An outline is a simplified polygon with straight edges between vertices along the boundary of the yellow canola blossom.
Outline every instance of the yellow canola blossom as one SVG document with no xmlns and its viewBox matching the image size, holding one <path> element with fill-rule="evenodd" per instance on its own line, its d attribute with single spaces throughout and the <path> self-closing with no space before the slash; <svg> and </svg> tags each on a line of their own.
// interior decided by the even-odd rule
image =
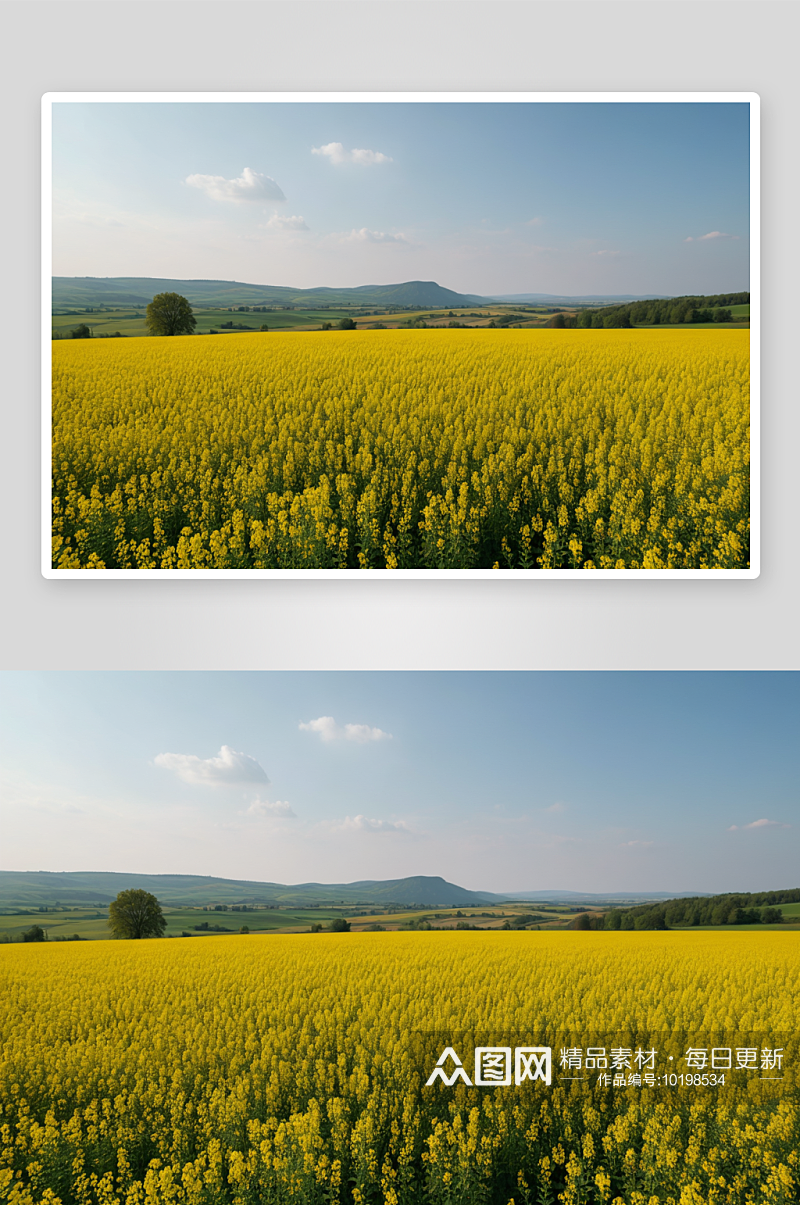
<svg viewBox="0 0 800 1205">
<path fill-rule="evenodd" d="M 0 1198 L 13 1205 L 507 1205 L 787 1205 L 800 1194 L 796 991 L 800 941 L 797 933 L 432 933 L 214 937 L 189 940 L 13 946 L 0 947 L 2 1061 L 0 1065 Z M 743 1045 L 783 1047 L 781 1071 L 738 1072 L 721 1087 L 600 1086 L 595 1072 L 563 1072 L 555 1057 L 553 1082 L 490 1087 L 425 1083 L 442 1049 L 452 1044 L 471 1072 L 472 1044 L 539 1045 L 570 1033 L 578 1046 L 652 1043 L 657 1049 L 683 1031 L 699 1046 L 719 1046 L 725 1033 L 738 1034 Z"/>
<path fill-rule="evenodd" d="M 578 569 L 743 568 L 749 565 L 749 332 L 712 330 L 510 331 L 430 330 L 339 332 L 56 342 L 53 347 L 53 565 L 58 568 L 236 569 L 283 568 L 487 568 Z"/>
</svg>

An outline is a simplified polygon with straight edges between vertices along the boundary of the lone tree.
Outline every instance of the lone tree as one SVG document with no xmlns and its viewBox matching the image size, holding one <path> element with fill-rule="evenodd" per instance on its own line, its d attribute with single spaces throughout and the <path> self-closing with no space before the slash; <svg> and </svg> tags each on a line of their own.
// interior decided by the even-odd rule
<svg viewBox="0 0 800 1205">
<path fill-rule="evenodd" d="M 176 293 L 169 292 L 156 295 L 146 308 L 146 324 L 151 334 L 159 336 L 171 336 L 183 334 L 192 334 L 196 325 L 196 320 L 192 312 L 191 306 L 187 299 Z"/>
<path fill-rule="evenodd" d="M 166 921 L 156 897 L 141 889 L 131 889 L 120 892 L 109 906 L 109 925 L 116 939 L 138 939 L 163 936 L 166 926 Z"/>
</svg>

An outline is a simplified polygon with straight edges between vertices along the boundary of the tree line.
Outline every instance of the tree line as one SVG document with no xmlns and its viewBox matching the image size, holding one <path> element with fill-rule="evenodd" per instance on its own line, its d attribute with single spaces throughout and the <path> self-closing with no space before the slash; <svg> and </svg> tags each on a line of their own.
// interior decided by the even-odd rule
<svg viewBox="0 0 800 1205">
<path fill-rule="evenodd" d="M 577 314 L 558 314 L 547 324 L 551 327 L 587 329 L 631 328 L 636 325 L 686 324 L 734 321 L 731 306 L 750 303 L 750 292 L 740 292 L 712 295 L 690 295 L 673 298 L 638 301 L 596 310 L 584 310 Z"/>
<path fill-rule="evenodd" d="M 661 930 L 686 927 L 781 923 L 784 919 L 782 911 L 778 905 L 800 901 L 800 888 L 757 893 L 730 893 L 705 897 L 690 897 L 637 906 L 625 909 L 620 908 L 601 914 L 579 916 L 573 927 L 587 929 L 622 930 Z"/>
</svg>

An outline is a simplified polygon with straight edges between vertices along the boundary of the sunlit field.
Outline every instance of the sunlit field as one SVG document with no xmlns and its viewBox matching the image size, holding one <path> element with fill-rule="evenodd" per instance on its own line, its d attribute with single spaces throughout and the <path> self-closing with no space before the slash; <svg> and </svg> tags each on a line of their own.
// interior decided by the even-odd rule
<svg viewBox="0 0 800 1205">
<path fill-rule="evenodd" d="M 742 330 L 415 330 L 61 341 L 53 344 L 53 564 L 56 568 L 211 569 L 735 569 L 749 566 L 749 332 Z"/>
<path fill-rule="evenodd" d="M 299 1204 L 470 1205 L 594 1205 L 787 1205 L 798 1196 L 798 1095 L 796 987 L 800 973 L 800 939 L 795 933 L 443 933 L 427 932 L 49 944 L 1 946 L 3 1060 L 0 1073 L 3 1137 L 0 1197 L 17 1205 Z M 475 1087 L 474 1047 L 552 1047 L 552 1078 Z M 445 1047 L 452 1046 L 465 1069 L 452 1085 L 428 1081 Z M 605 1075 L 588 1068 L 589 1047 L 621 1055 L 622 1069 Z M 720 1051 L 741 1068 L 708 1074 Z M 652 1079 L 638 1054 L 653 1050 Z"/>
</svg>

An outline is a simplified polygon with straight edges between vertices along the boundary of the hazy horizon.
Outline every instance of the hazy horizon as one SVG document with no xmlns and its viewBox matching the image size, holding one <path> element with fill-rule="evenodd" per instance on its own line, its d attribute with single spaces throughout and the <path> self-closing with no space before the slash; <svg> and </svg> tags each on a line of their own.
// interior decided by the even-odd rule
<svg viewBox="0 0 800 1205">
<path fill-rule="evenodd" d="M 588 896 L 597 898 L 639 896 L 675 896 L 719 894 L 719 892 L 707 892 L 700 888 L 691 891 L 654 887 L 635 892 L 625 891 L 591 892 L 580 889 L 571 890 L 563 887 L 524 887 L 514 890 L 508 888 L 492 889 L 476 884 L 457 883 L 437 874 L 393 876 L 386 878 L 363 877 L 358 879 L 333 881 L 307 880 L 293 882 L 186 872 L 119 871 L 111 867 L 93 870 L 74 868 L 55 871 L 31 868 L 24 870 L 7 868 L 0 865 L 0 874 L 36 875 L 41 874 L 64 875 L 123 875 L 132 877 L 207 879 L 211 881 L 232 882 L 257 886 L 266 885 L 293 888 L 309 886 L 343 886 L 350 887 L 366 883 L 405 882 L 410 879 L 435 879 L 477 894 L 497 894 L 511 898 L 534 895 L 575 897 Z M 730 888 L 731 893 L 739 889 Z"/>
<path fill-rule="evenodd" d="M 406 280 L 369 281 L 356 285 L 347 285 L 337 284 L 297 286 L 283 284 L 278 285 L 270 281 L 238 279 L 218 277 L 176 277 L 159 273 L 145 276 L 128 275 L 103 276 L 83 274 L 66 276 L 54 274 L 52 279 L 69 280 L 184 280 L 188 283 L 212 283 L 239 284 L 262 288 L 295 288 L 303 292 L 319 289 L 350 289 L 389 288 L 410 283 L 432 283 L 446 289 L 451 287 L 441 281 L 418 277 Z M 545 292 L 540 295 L 565 297 L 570 295 L 562 293 Z M 628 296 L 628 293 L 615 294 L 597 293 L 597 297 L 614 296 Z M 730 292 L 742 292 L 750 290 L 744 288 L 726 290 Z M 475 290 L 465 290 L 465 295 L 478 295 Z M 637 296 L 655 296 L 654 290 Z M 664 296 L 678 296 L 682 294 L 668 294 Z M 585 296 L 589 294 L 576 294 L 572 296 Z M 500 296 L 487 294 L 482 296 Z M 515 294 L 521 296 L 526 294 Z"/>
<path fill-rule="evenodd" d="M 749 105 L 735 102 L 324 103 L 320 102 L 62 102 L 53 103 L 53 273 L 60 276 L 153 276 L 178 279 L 264 280 L 283 287 L 356 287 L 365 280 L 434 280 L 457 292 L 480 294 L 709 294 L 749 289 Z"/>
</svg>

